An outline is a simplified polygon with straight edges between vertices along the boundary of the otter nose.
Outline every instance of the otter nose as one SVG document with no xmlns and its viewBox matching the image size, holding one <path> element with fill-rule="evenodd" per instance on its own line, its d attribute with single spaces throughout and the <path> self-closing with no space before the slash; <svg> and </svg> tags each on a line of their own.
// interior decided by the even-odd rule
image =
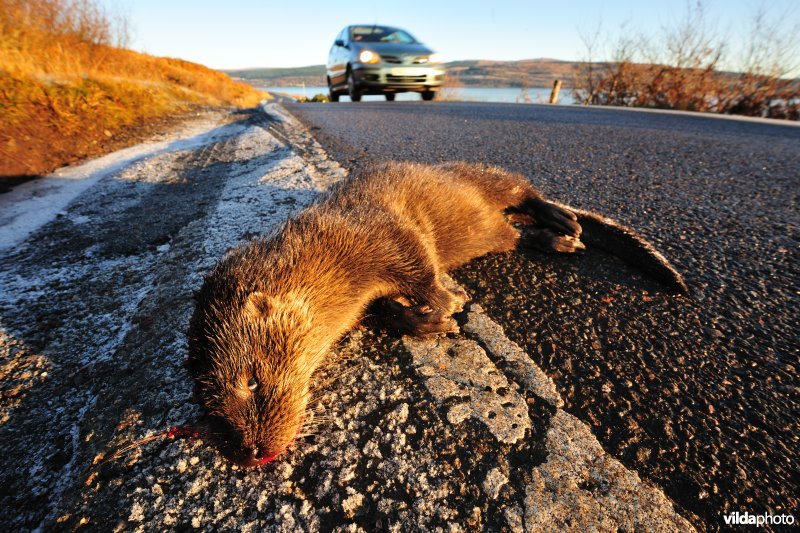
<svg viewBox="0 0 800 533">
<path fill-rule="evenodd" d="M 263 454 L 259 448 L 255 447 L 243 446 L 232 460 L 238 464 L 246 468 L 254 467 L 262 464 Z"/>
<path fill-rule="evenodd" d="M 255 447 L 250 449 L 250 461 L 258 465 L 262 465 L 271 462 L 279 454 L 271 452 L 264 448 Z"/>
</svg>

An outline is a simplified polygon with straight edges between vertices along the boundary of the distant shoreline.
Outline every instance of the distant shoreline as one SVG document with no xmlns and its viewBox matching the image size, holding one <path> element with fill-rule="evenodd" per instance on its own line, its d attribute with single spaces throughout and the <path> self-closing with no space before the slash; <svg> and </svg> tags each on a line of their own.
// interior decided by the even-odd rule
<svg viewBox="0 0 800 533">
<path fill-rule="evenodd" d="M 463 86 L 459 87 L 443 87 L 438 99 L 445 101 L 538 104 L 548 103 L 551 93 L 551 87 L 468 87 Z M 281 94 L 308 99 L 320 94 L 327 95 L 328 89 L 326 85 L 312 85 L 272 86 L 258 85 L 257 89 L 267 91 L 272 94 Z M 558 105 L 568 105 L 576 103 L 571 90 L 562 90 L 558 101 Z M 421 99 L 417 93 L 399 93 L 396 97 L 399 101 L 416 100 Z M 384 101 L 384 97 L 380 95 L 366 95 L 362 98 L 366 101 Z M 341 97 L 348 101 L 348 97 Z"/>
<path fill-rule="evenodd" d="M 292 88 L 304 85 L 311 87 L 314 86 L 325 86 L 327 81 L 323 78 L 310 78 L 296 82 L 292 81 L 269 79 L 249 79 L 234 77 L 234 80 L 251 85 L 256 88 L 267 87 L 281 87 Z M 524 84 L 520 82 L 516 84 L 507 83 L 503 84 L 496 84 L 476 82 L 460 80 L 459 88 L 506 89 L 551 89 L 552 83 L 545 85 Z M 571 89 L 571 84 L 567 84 L 565 80 L 562 80 L 562 91 Z"/>
<path fill-rule="evenodd" d="M 466 88 L 505 88 L 512 89 L 552 87 L 554 80 L 561 80 L 563 89 L 574 86 L 575 73 L 579 66 L 579 62 L 544 59 L 533 59 L 517 61 L 497 61 L 477 60 L 455 61 L 446 64 L 448 75 L 453 81 L 455 85 Z M 326 66 L 321 64 L 294 68 L 257 68 L 237 70 L 223 70 L 232 77 L 254 86 L 299 86 L 303 84 L 310 86 L 326 86 Z"/>
</svg>

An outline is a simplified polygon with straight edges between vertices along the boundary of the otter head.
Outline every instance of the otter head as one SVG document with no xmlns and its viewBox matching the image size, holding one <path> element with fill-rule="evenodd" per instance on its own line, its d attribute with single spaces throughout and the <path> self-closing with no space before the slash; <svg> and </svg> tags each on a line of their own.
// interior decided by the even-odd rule
<svg viewBox="0 0 800 533">
<path fill-rule="evenodd" d="M 198 303 L 190 330 L 188 369 L 195 382 L 195 397 L 206 408 L 209 431 L 224 456 L 241 466 L 250 467 L 268 463 L 287 449 L 301 430 L 309 397 L 309 382 L 315 365 L 309 351 L 306 334 L 310 329 L 310 312 L 301 298 L 269 296 L 259 292 L 247 294 L 237 306 L 218 302 Z"/>
</svg>

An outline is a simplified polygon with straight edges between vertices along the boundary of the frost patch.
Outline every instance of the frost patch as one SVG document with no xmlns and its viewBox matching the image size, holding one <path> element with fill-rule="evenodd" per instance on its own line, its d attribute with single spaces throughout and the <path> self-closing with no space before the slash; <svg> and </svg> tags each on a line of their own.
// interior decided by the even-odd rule
<svg viewBox="0 0 800 533">
<path fill-rule="evenodd" d="M 27 391 L 46 380 L 52 365 L 48 358 L 30 352 L 24 343 L 10 336 L 0 327 L 0 427 L 9 420 L 14 409 L 20 405 L 26 397 Z"/>
<path fill-rule="evenodd" d="M 157 142 L 144 143 L 118 151 L 77 166 L 63 168 L 46 177 L 25 183 L 0 196 L 0 250 L 8 249 L 22 242 L 33 232 L 51 220 L 81 194 L 102 179 L 145 159 L 178 150 L 187 150 L 208 144 L 222 135 L 235 134 L 235 130 L 220 128 L 217 120 L 204 119 L 191 124 Z"/>
<path fill-rule="evenodd" d="M 253 126 L 237 139 L 230 156 L 233 160 L 246 162 L 255 159 L 261 159 L 262 165 L 243 165 L 226 183 L 214 213 L 206 222 L 206 238 L 203 245 L 208 269 L 219 259 L 226 250 L 249 236 L 266 234 L 293 213 L 311 202 L 328 184 L 311 176 L 304 161 L 261 128 Z"/>
</svg>

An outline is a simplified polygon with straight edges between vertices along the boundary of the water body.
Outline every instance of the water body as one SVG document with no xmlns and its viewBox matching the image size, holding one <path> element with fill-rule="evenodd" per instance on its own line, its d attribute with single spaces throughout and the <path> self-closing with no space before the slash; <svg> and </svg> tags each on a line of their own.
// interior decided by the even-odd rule
<svg viewBox="0 0 800 533">
<path fill-rule="evenodd" d="M 459 89 L 446 89 L 448 100 L 487 102 L 528 103 L 547 103 L 551 92 L 551 88 L 528 88 L 524 91 L 519 88 L 459 88 Z M 271 92 L 302 96 L 310 98 L 317 94 L 328 94 L 328 88 L 324 86 L 289 86 L 285 87 L 259 87 L 262 89 Z M 570 104 L 574 103 L 570 89 L 562 89 L 559 96 L 559 104 Z M 421 100 L 419 93 L 398 93 L 396 97 L 397 101 L 410 101 Z M 364 95 L 361 101 L 386 101 L 382 95 Z M 340 101 L 349 101 L 349 97 L 342 96 Z"/>
</svg>

